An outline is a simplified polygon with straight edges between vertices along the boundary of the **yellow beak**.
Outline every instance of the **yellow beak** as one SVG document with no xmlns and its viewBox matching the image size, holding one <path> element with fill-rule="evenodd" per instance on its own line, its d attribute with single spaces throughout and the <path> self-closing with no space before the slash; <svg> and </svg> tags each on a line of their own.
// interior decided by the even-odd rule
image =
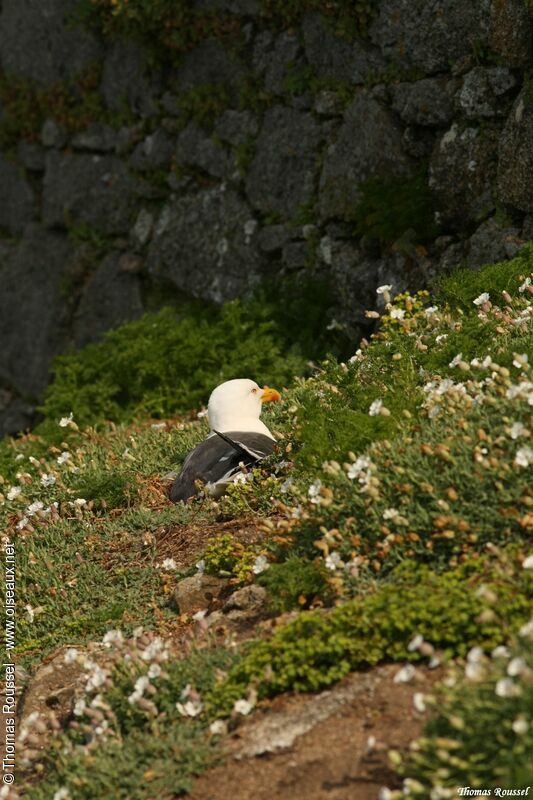
<svg viewBox="0 0 533 800">
<path fill-rule="evenodd" d="M 261 395 L 261 401 L 264 403 L 279 401 L 281 397 L 280 393 L 276 390 L 272 388 L 265 386 Z"/>
</svg>

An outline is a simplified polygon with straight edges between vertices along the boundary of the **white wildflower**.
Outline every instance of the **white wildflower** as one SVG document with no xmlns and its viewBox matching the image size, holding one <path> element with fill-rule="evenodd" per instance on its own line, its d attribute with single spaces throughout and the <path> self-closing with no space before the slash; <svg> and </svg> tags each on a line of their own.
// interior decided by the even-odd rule
<svg viewBox="0 0 533 800">
<path fill-rule="evenodd" d="M 225 735 L 228 729 L 227 724 L 224 720 L 219 719 L 212 722 L 209 727 L 209 730 L 212 735 Z"/>
<path fill-rule="evenodd" d="M 531 278 L 529 277 L 528 276 L 520 286 L 518 290 L 520 293 L 524 293 L 531 284 Z"/>
<path fill-rule="evenodd" d="M 248 715 L 252 710 L 254 706 L 249 700 L 243 699 L 239 699 L 234 703 L 233 710 L 237 713 L 243 715 Z"/>
<path fill-rule="evenodd" d="M 533 462 L 533 449 L 527 446 L 524 446 L 518 450 L 515 456 L 514 463 L 522 467 L 529 467 Z"/>
<path fill-rule="evenodd" d="M 523 436 L 527 434 L 527 427 L 521 422 L 519 421 L 512 424 L 512 426 L 508 430 L 510 438 L 514 440 Z"/>
<path fill-rule="evenodd" d="M 75 716 L 82 716 L 84 713 L 86 709 L 86 702 L 84 698 L 79 698 L 74 705 L 73 712 Z"/>
<path fill-rule="evenodd" d="M 44 508 L 44 503 L 41 501 L 36 501 L 30 504 L 26 510 L 26 515 L 29 517 L 33 517 L 36 513 Z"/>
<path fill-rule="evenodd" d="M 262 573 L 267 570 L 270 566 L 268 559 L 265 555 L 259 555 L 255 560 L 252 570 L 254 574 L 258 575 Z"/>
<path fill-rule="evenodd" d="M 24 606 L 24 607 L 27 613 L 28 619 L 30 623 L 33 623 L 35 615 L 35 609 L 29 604 L 28 604 Z"/>
<path fill-rule="evenodd" d="M 337 552 L 333 552 L 326 557 L 325 561 L 325 565 L 328 570 L 334 571 L 345 566 L 345 565 L 340 556 Z"/>
<path fill-rule="evenodd" d="M 56 460 L 58 465 L 61 465 L 65 463 L 71 458 L 71 454 L 67 451 L 63 451 L 58 457 Z"/>
<path fill-rule="evenodd" d="M 413 652 L 417 650 L 421 647 L 424 642 L 424 637 L 420 634 L 416 634 L 411 640 L 407 646 L 408 652 Z"/>
<path fill-rule="evenodd" d="M 527 732 L 529 728 L 529 724 L 527 720 L 523 717 L 519 717 L 513 721 L 512 726 L 512 730 L 518 735 L 523 735 Z"/>
<path fill-rule="evenodd" d="M 175 570 L 177 569 L 177 565 L 176 561 L 172 558 L 167 558 L 162 561 L 162 562 L 160 566 L 163 570 L 170 571 Z"/>
<path fill-rule="evenodd" d="M 66 787 L 62 787 L 54 793 L 53 798 L 53 800 L 71 800 L 71 796 L 69 791 Z"/>
<path fill-rule="evenodd" d="M 376 289 L 376 294 L 381 295 L 390 292 L 392 289 L 392 285 L 388 284 L 380 286 Z"/>
<path fill-rule="evenodd" d="M 65 664 L 72 664 L 77 660 L 78 656 L 78 650 L 75 648 L 69 648 L 65 651 L 63 659 Z"/>
<path fill-rule="evenodd" d="M 189 700 L 184 703 L 177 702 L 176 707 L 179 712 L 182 716 L 195 717 L 202 713 L 203 705 L 201 701 L 197 700 Z"/>
<path fill-rule="evenodd" d="M 197 413 L 197 418 L 200 419 L 207 417 L 208 413 L 208 411 L 207 409 L 203 409 Z"/>
<path fill-rule="evenodd" d="M 293 485 L 294 481 L 293 477 L 289 477 L 281 484 L 280 488 L 280 492 L 284 494 L 289 492 L 289 491 Z"/>
<path fill-rule="evenodd" d="M 7 494 L 7 499 L 10 501 L 15 499 L 21 494 L 22 490 L 20 486 L 12 486 L 9 490 Z"/>
<path fill-rule="evenodd" d="M 416 711 L 420 713 L 424 713 L 426 711 L 425 696 L 422 692 L 416 692 L 413 697 L 413 705 Z"/>
<path fill-rule="evenodd" d="M 519 635 L 523 638 L 529 639 L 533 639 L 533 619 L 523 625 L 519 630 Z"/>
<path fill-rule="evenodd" d="M 364 356 L 363 355 L 363 351 L 359 348 L 354 355 L 348 359 L 348 363 L 351 364 L 362 360 Z"/>
<path fill-rule="evenodd" d="M 60 427 L 67 427 L 73 420 L 73 412 L 69 412 L 71 413 L 67 416 L 66 417 L 62 417 L 58 423 Z"/>
<path fill-rule="evenodd" d="M 363 473 L 371 467 L 371 460 L 364 456 L 361 456 L 356 459 L 356 461 L 350 465 L 347 471 L 347 477 L 351 480 L 358 478 L 360 478 Z"/>
<path fill-rule="evenodd" d="M 496 685 L 495 692 L 497 696 L 504 698 L 509 698 L 518 696 L 522 693 L 520 687 L 515 684 L 511 678 L 503 678 L 498 680 Z"/>
<path fill-rule="evenodd" d="M 493 649 L 491 653 L 491 658 L 509 658 L 510 654 L 509 650 L 506 646 L 500 645 Z"/>
<path fill-rule="evenodd" d="M 316 479 L 311 485 L 308 490 L 308 495 L 312 504 L 318 504 L 319 501 L 320 491 L 322 487 L 322 483 L 320 479 Z"/>
<path fill-rule="evenodd" d="M 473 303 L 477 306 L 483 305 L 483 304 L 487 303 L 490 299 L 490 294 L 486 292 L 480 294 L 477 298 L 473 300 Z"/>
<path fill-rule="evenodd" d="M 435 340 L 437 344 L 441 344 L 440 343 L 448 338 L 448 334 L 440 334 L 436 336 Z"/>
<path fill-rule="evenodd" d="M 434 315 L 438 311 L 438 307 L 436 306 L 430 306 L 424 310 L 424 313 L 426 317 L 430 317 Z"/>
<path fill-rule="evenodd" d="M 108 675 L 107 671 L 103 669 L 97 665 L 95 665 L 92 672 L 88 675 L 85 687 L 86 692 L 89 692 L 104 685 Z"/>
<path fill-rule="evenodd" d="M 83 498 L 76 498 L 74 501 L 74 506 L 81 509 L 81 508 L 87 504 L 87 500 Z"/>
<path fill-rule="evenodd" d="M 391 319 L 395 319 L 402 320 L 404 319 L 406 313 L 404 309 L 396 308 L 392 308 L 390 311 L 390 315 Z"/>
<path fill-rule="evenodd" d="M 379 791 L 378 796 L 378 800 L 392 800 L 393 795 L 392 794 L 391 790 L 387 787 L 382 787 Z"/>
<path fill-rule="evenodd" d="M 532 554 L 525 558 L 523 562 L 522 563 L 522 568 L 525 569 L 533 569 L 533 552 Z"/>
<path fill-rule="evenodd" d="M 467 661 L 470 663 L 481 663 L 484 659 L 484 653 L 482 648 L 478 646 L 472 647 L 469 651 L 467 655 Z"/>
<path fill-rule="evenodd" d="M 407 683 L 411 681 L 414 677 L 416 672 L 414 666 L 411 664 L 407 664 L 398 671 L 395 675 L 393 679 L 393 683 Z"/>
<path fill-rule="evenodd" d="M 528 355 L 525 353 L 521 354 L 513 353 L 513 366 L 518 369 L 522 369 L 527 367 L 528 363 Z"/>
<path fill-rule="evenodd" d="M 205 560 L 203 559 L 199 561 L 198 561 L 195 566 L 196 566 L 197 572 L 202 573 L 205 571 Z"/>
<path fill-rule="evenodd" d="M 465 675 L 467 679 L 476 682 L 482 681 L 485 676 L 485 670 L 482 664 L 477 662 L 471 662 L 466 664 L 465 671 Z"/>
<path fill-rule="evenodd" d="M 23 516 L 19 521 L 16 526 L 17 530 L 21 530 L 28 524 L 29 520 L 27 516 Z"/>
<path fill-rule="evenodd" d="M 383 402 L 381 399 L 377 399 L 372 402 L 372 403 L 369 408 L 368 412 L 369 416 L 375 416 L 379 414 L 383 406 Z"/>
<path fill-rule="evenodd" d="M 452 360 L 449 364 L 449 368 L 453 368 L 459 365 L 462 361 L 462 353 L 458 353 Z"/>
<path fill-rule="evenodd" d="M 119 646 L 125 640 L 121 631 L 117 629 L 113 629 L 106 632 L 102 640 L 104 645 L 109 648 L 114 644 Z"/>
<path fill-rule="evenodd" d="M 150 679 L 156 678 L 160 676 L 162 672 L 160 665 L 156 663 L 152 663 L 150 666 L 147 674 Z"/>
<path fill-rule="evenodd" d="M 515 677 L 520 675 L 525 671 L 527 667 L 526 663 L 524 659 L 520 657 L 514 657 L 509 663 L 507 667 L 507 674 L 512 677 Z"/>
<path fill-rule="evenodd" d="M 389 508 L 384 511 L 382 516 L 384 520 L 393 520 L 397 519 L 400 515 L 399 511 L 393 508 Z"/>
</svg>

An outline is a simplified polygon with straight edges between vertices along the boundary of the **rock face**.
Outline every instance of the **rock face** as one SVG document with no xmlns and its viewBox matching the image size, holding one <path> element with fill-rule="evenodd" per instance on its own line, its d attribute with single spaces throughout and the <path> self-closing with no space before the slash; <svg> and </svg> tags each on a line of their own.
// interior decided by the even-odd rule
<svg viewBox="0 0 533 800">
<path fill-rule="evenodd" d="M 334 140 L 326 150 L 320 181 L 320 211 L 323 219 L 334 217 L 350 219 L 360 197 L 360 184 L 366 179 L 376 176 L 405 174 L 409 172 L 412 163 L 402 148 L 402 131 L 392 115 L 376 100 L 364 91 L 356 99 L 346 110 L 343 121 Z"/>
<path fill-rule="evenodd" d="M 533 211 L 533 100 L 531 96 L 531 89 L 526 89 L 518 97 L 502 132 L 499 143 L 498 186 L 498 193 L 502 201 L 525 211 Z"/>
<path fill-rule="evenodd" d="M 68 16 L 72 11 L 72 0 L 4 0 L 0 7 L 0 62 L 5 73 L 21 75 L 47 85 L 75 76 L 93 62 L 100 58 L 103 50 L 102 46 L 92 34 L 70 24 Z"/>
<path fill-rule="evenodd" d="M 276 212 L 290 218 L 295 214 L 299 206 L 309 203 L 312 199 L 318 167 L 318 148 L 321 138 L 320 129 L 311 116 L 291 108 L 277 106 L 268 110 L 261 130 L 257 139 L 255 156 L 250 166 L 246 181 L 247 195 L 254 208 L 265 213 Z"/>
<path fill-rule="evenodd" d="M 66 315 L 65 292 L 69 266 L 73 253 L 72 246 L 66 238 L 58 234 L 46 231 L 36 225 L 30 227 L 20 245 L 11 251 L 3 263 L 1 271 L 2 289 L 0 293 L 0 338 L 2 345 L 0 352 L 0 380 L 3 384 L 13 388 L 24 397 L 36 398 L 47 384 L 51 357 L 62 350 L 67 341 L 66 331 L 63 327 Z M 17 338 L 13 337 L 12 330 L 17 330 Z"/>
<path fill-rule="evenodd" d="M 533 63 L 532 12 L 522 0 L 378 0 L 364 35 L 354 33 L 342 14 L 335 18 L 327 7 L 292 17 L 292 7 L 255 0 L 194 0 L 194 10 L 221 24 L 216 36 L 210 33 L 182 53 L 160 52 L 161 61 L 139 41 L 82 28 L 73 19 L 74 0 L 0 0 L 0 435 L 27 426 L 45 387 L 50 363 L 58 352 L 97 340 L 108 329 L 140 315 L 144 310 L 188 296 L 219 304 L 252 291 L 265 278 L 317 276 L 330 283 L 335 305 L 324 310 L 324 325 L 344 325 L 355 339 L 368 331 L 365 310 L 375 305 L 378 283 L 393 283 L 395 291 L 420 288 L 441 271 L 465 261 L 475 268 L 494 259 L 510 257 L 533 230 L 533 105 L 528 75 Z M 416 219 L 396 241 L 409 243 L 401 249 L 361 233 L 361 200 L 368 187 L 375 195 L 369 226 L 389 215 L 390 193 L 400 177 L 417 192 L 423 175 L 425 199 L 441 228 L 435 241 L 410 241 Z"/>
<path fill-rule="evenodd" d="M 213 608 L 214 605 L 219 603 L 231 591 L 227 580 L 199 573 L 193 576 L 183 579 L 178 584 L 175 591 L 174 599 L 178 609 L 181 614 L 193 614 L 199 611 L 206 611 Z"/>
<path fill-rule="evenodd" d="M 221 186 L 189 196 L 183 197 L 164 208 L 156 225 L 154 236 L 148 255 L 148 270 L 153 277 L 167 279 L 178 289 L 194 297 L 222 302 L 234 298 L 255 284 L 259 280 L 260 257 L 254 246 L 257 226 L 251 211 L 236 192 Z"/>
</svg>

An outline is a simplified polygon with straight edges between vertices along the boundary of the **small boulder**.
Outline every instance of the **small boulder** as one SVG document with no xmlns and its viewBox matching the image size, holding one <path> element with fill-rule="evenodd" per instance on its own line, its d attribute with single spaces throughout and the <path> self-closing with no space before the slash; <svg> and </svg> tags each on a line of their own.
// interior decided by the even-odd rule
<svg viewBox="0 0 533 800">
<path fill-rule="evenodd" d="M 193 576 L 188 577 L 180 581 L 176 587 L 174 594 L 174 600 L 180 614 L 194 614 L 195 612 L 211 608 L 219 601 L 223 600 L 230 590 L 230 585 L 228 580 L 209 575 L 203 573 L 199 573 Z"/>
</svg>

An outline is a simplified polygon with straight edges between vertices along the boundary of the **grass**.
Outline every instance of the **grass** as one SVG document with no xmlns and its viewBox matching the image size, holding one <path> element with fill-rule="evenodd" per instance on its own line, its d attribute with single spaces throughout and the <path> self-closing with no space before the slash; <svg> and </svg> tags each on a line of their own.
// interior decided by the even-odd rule
<svg viewBox="0 0 533 800">
<path fill-rule="evenodd" d="M 169 798 L 187 790 L 195 775 L 219 758 L 211 723 L 224 717 L 232 726 L 238 700 L 254 705 L 284 691 L 317 691 L 351 671 L 385 661 L 417 661 L 423 654 L 408 644 L 418 634 L 442 657 L 465 659 L 473 646 L 487 651 L 508 641 L 528 620 L 532 579 L 524 564 L 530 539 L 532 498 L 527 478 L 532 457 L 528 427 L 531 338 L 528 327 L 532 245 L 515 259 L 477 272 L 461 271 L 442 281 L 436 294 L 401 295 L 384 306 L 380 326 L 369 343 L 344 363 L 331 356 L 309 377 L 296 377 L 284 393 L 284 402 L 265 411 L 265 421 L 278 438 L 278 452 L 223 499 L 173 507 L 167 503 L 161 478 L 206 434 L 206 425 L 189 413 L 162 423 L 146 418 L 146 411 L 169 412 L 153 399 L 169 395 L 177 364 L 161 365 L 178 322 L 171 311 L 150 340 L 152 317 L 139 329 L 155 349 L 152 362 L 115 396 L 117 423 L 105 423 L 87 398 L 85 381 L 114 383 L 150 356 L 149 348 L 125 325 L 98 352 L 85 362 L 74 386 L 48 416 L 40 432 L 0 444 L 2 527 L 16 544 L 18 563 L 18 659 L 31 669 L 61 644 L 79 647 L 108 633 L 112 664 L 103 686 L 87 693 L 84 708 L 55 733 L 36 773 L 40 756 L 22 751 L 31 777 L 27 797 L 43 800 L 66 786 L 74 798 L 100 797 L 113 784 L 116 797 Z M 231 578 L 234 584 L 262 583 L 275 611 L 298 610 L 290 622 L 278 625 L 271 635 L 230 648 L 200 636 L 175 651 L 171 641 L 187 622 L 178 616 L 171 598 L 177 581 L 191 570 L 167 563 L 174 539 L 188 535 L 193 550 L 195 529 L 202 526 L 214 532 L 202 547 L 206 571 Z M 480 707 L 485 720 L 506 719 L 491 782 L 518 780 L 523 741 L 512 728 L 517 713 L 512 703 L 488 704 L 493 688 L 460 683 L 413 758 L 403 757 L 401 769 L 423 797 L 438 780 L 445 757 L 437 742 L 456 735 L 450 728 L 459 711 L 464 717 L 465 766 L 452 771 L 453 781 L 473 781 L 480 728 L 471 723 Z M 255 299 L 259 329 L 271 344 L 270 369 L 289 369 L 278 325 L 282 309 Z M 216 528 L 223 520 L 257 519 L 253 545 Z M 237 338 L 246 312 L 237 304 L 218 333 Z M 87 427 L 81 415 L 57 421 L 80 397 L 96 425 Z M 189 378 L 172 410 L 197 403 Z M 498 667 L 485 663 L 488 687 L 501 678 Z M 288 332 L 298 328 L 305 303 L 286 322 Z M 168 380 L 164 393 L 150 394 L 160 380 Z M 204 365 L 199 380 L 217 382 Z M 97 675 L 98 665 L 83 665 L 80 651 L 80 668 Z"/>
</svg>

